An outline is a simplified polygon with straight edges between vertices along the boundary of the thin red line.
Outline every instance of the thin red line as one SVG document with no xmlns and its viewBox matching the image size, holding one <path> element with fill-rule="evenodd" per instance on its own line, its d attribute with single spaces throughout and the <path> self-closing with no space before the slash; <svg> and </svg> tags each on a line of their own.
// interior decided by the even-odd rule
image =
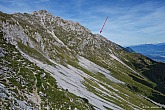
<svg viewBox="0 0 165 110">
<path fill-rule="evenodd" d="M 107 16 L 105 21 L 100 31 L 100 33 L 101 33 L 105 25 L 108 18 L 108 16 Z"/>
</svg>

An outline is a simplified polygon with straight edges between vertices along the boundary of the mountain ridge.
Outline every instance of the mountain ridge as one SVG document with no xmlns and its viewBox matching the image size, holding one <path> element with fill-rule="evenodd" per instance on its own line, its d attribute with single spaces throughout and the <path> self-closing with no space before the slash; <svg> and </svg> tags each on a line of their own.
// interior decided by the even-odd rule
<svg viewBox="0 0 165 110">
<path fill-rule="evenodd" d="M 122 47 L 108 40 L 102 36 L 97 34 L 92 34 L 91 31 L 77 23 L 71 21 L 63 20 L 62 18 L 56 17 L 42 10 L 29 14 L 26 13 L 22 14 L 18 13 L 9 15 L 9 14 L 0 13 L 0 26 L 2 34 L 1 37 L 6 39 L 8 41 L 2 41 L 1 48 L 5 42 L 13 44 L 21 54 L 18 56 L 22 56 L 43 71 L 50 77 L 43 78 L 44 74 L 34 73 L 37 80 L 37 92 L 41 99 L 38 109 L 44 109 L 45 107 L 49 107 L 60 109 L 59 104 L 63 105 L 61 109 L 74 109 L 82 107 L 82 109 L 145 109 L 145 106 L 163 108 L 164 106 L 165 94 L 161 91 L 164 91 L 164 83 L 158 85 L 157 80 L 164 81 L 159 77 L 164 76 L 164 70 L 160 69 L 161 73 L 161 76 L 154 79 L 148 75 L 149 66 L 157 65 L 157 62 L 155 62 L 150 59 L 138 54 L 128 52 Z M 62 93 L 61 97 L 62 101 L 58 99 L 56 104 L 51 98 L 57 99 L 53 96 L 54 92 L 50 92 L 51 97 L 43 97 L 47 93 L 44 88 L 48 86 L 49 84 L 53 85 L 48 87 L 53 90 L 57 87 L 56 91 L 61 91 Z M 147 97 L 161 104 L 156 104 L 143 97 Z M 2 55 L 3 60 L 6 61 L 8 60 Z M 57 80 L 57 86 L 52 84 Z M 13 66 L 12 68 L 17 70 L 17 66 Z M 11 79 L 7 78 L 8 81 L 13 83 Z M 74 106 L 72 103 L 73 101 L 77 103 Z M 23 75 L 23 80 L 27 79 Z M 84 106 L 79 106 L 81 102 Z M 67 92 L 70 95 L 66 97 Z M 8 66 L 3 63 L 4 67 Z M 80 101 L 76 101 L 77 97 Z M 18 88 L 21 92 L 22 89 Z M 159 64 L 163 66 L 165 64 Z M 24 75 L 24 72 L 20 73 Z M 25 88 L 24 91 L 28 91 Z M 48 102 L 44 101 L 48 99 Z M 152 74 L 155 75 L 154 71 Z M 13 105 L 12 107 L 17 107 Z M 12 63 L 11 61 L 7 61 Z"/>
</svg>

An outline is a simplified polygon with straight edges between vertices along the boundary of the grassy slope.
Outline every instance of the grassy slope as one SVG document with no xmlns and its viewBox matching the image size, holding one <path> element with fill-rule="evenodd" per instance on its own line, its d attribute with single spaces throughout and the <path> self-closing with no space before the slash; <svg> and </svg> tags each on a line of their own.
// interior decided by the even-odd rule
<svg viewBox="0 0 165 110">
<path fill-rule="evenodd" d="M 53 108 L 65 110 L 69 108 L 69 107 L 72 109 L 76 108 L 81 109 L 92 109 L 92 106 L 81 98 L 76 96 L 75 95 L 70 93 L 65 90 L 58 89 L 56 84 L 56 80 L 48 73 L 38 67 L 34 64 L 28 61 L 28 60 L 21 56 L 21 55 L 15 47 L 16 46 L 10 45 L 12 44 L 7 44 L 3 38 L 3 34 L 1 31 L 0 36 L 0 46 L 3 50 L 5 54 L 4 55 L 0 60 L 1 66 L 1 68 L 3 72 L 0 77 L 0 83 L 2 84 L 11 91 L 14 91 L 16 95 L 16 99 L 24 101 L 28 101 L 28 99 L 25 95 L 25 93 L 28 94 L 32 94 L 34 91 L 34 86 L 36 81 L 37 81 L 36 88 L 37 88 L 37 92 L 40 96 L 41 100 L 41 106 L 40 104 L 41 109 L 43 109 L 48 106 L 51 108 Z M 11 99 L 6 98 L 5 101 L 1 98 L 0 101 L 2 104 L 0 108 L 4 109 L 8 109 L 11 105 Z M 31 103 L 31 106 L 36 107 L 36 105 L 32 102 L 28 102 Z M 5 71 L 4 67 L 5 68 L 10 68 L 8 69 L 12 71 Z M 14 100 L 16 105 L 16 100 Z M 15 87 L 16 88 L 11 88 L 11 87 Z"/>
<path fill-rule="evenodd" d="M 137 100 L 141 100 L 141 102 L 145 101 L 145 99 L 136 99 L 139 97 L 135 96 L 138 95 L 143 95 L 149 97 L 154 100 L 163 104 L 164 104 L 165 100 L 165 96 L 162 90 L 161 91 L 158 82 L 153 81 L 150 77 L 149 77 L 144 74 L 146 67 L 148 67 L 147 69 L 149 70 L 153 69 L 148 66 L 149 65 L 151 65 L 155 63 L 157 64 L 157 63 L 141 55 L 134 53 L 130 53 L 121 48 L 117 49 L 113 49 L 115 48 L 108 46 L 112 43 L 108 44 L 104 44 L 107 46 L 102 46 L 101 50 L 99 50 L 96 48 L 93 49 L 95 50 L 91 50 L 89 45 L 86 46 L 83 51 L 86 54 L 83 54 L 83 56 L 101 66 L 111 71 L 112 75 L 118 79 L 122 81 L 127 83 L 127 84 L 123 89 L 123 86 L 121 85 L 117 86 L 119 90 L 123 91 L 124 92 L 125 91 L 128 95 L 136 97 L 134 101 L 132 99 L 131 102 L 137 105 L 139 105 L 140 104 L 135 101 Z M 56 27 L 56 36 L 60 39 L 66 44 L 74 39 L 74 41 L 80 42 L 82 42 L 77 39 L 76 41 L 76 38 L 77 36 L 71 32 L 67 32 L 59 27 Z M 133 69 L 142 75 L 142 77 L 134 73 L 129 69 L 124 66 L 120 63 L 114 60 L 111 60 L 111 59 L 107 53 L 109 47 L 110 48 L 111 48 L 121 60 Z M 78 53 L 82 50 L 78 50 L 77 46 L 74 45 L 69 47 L 74 50 Z M 97 79 L 101 80 L 100 79 L 105 82 L 105 78 L 102 78 L 96 75 Z M 89 90 L 93 90 L 95 89 L 90 89 L 91 86 L 88 85 L 88 84 L 84 84 L 89 88 Z M 164 77 L 165 72 L 162 72 L 160 76 Z M 162 68 L 156 67 L 158 70 L 158 68 L 162 70 Z M 124 104 L 126 108 L 128 104 Z M 89 74 L 89 72 L 85 71 L 85 72 Z M 133 94 L 137 94 L 135 95 L 130 95 L 133 93 Z M 121 106 L 120 105 L 119 102 L 117 105 Z M 159 87 L 159 89 L 157 89 L 155 88 Z M 153 106 L 152 104 L 148 106 Z M 95 92 L 97 91 L 93 91 L 91 92 Z M 104 43 L 106 42 L 101 41 Z M 78 44 L 75 45 L 79 45 L 79 42 Z M 163 82 L 163 80 L 160 81 Z M 142 107 L 142 106 L 143 105 L 139 106 Z M 75 62 L 74 65 L 75 67 Z M 151 73 L 154 74 L 156 73 Z M 107 83 L 110 81 L 106 82 Z"/>
<path fill-rule="evenodd" d="M 129 62 L 128 62 L 123 59 L 123 61 L 131 67 L 133 68 L 143 75 L 144 78 L 140 78 L 140 77 L 134 75 L 130 75 L 131 78 L 137 82 L 142 84 L 153 89 L 149 97 L 157 102 L 164 104 L 165 104 L 165 85 L 164 81 L 165 75 L 165 64 L 163 63 L 156 62 L 142 55 L 134 53 L 131 53 L 125 52 L 124 58 L 130 59 L 129 60 Z M 143 87 L 142 89 L 144 89 Z M 159 92 L 156 92 L 157 91 Z"/>
</svg>

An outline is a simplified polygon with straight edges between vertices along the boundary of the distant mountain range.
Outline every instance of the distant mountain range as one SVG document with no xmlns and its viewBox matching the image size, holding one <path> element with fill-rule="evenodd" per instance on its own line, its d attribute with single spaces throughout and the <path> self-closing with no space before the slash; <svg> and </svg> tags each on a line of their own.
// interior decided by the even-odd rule
<svg viewBox="0 0 165 110">
<path fill-rule="evenodd" d="M 145 44 L 133 46 L 128 47 L 130 48 L 136 52 L 144 55 L 156 61 L 165 62 L 165 42 L 161 43 L 155 44 Z"/>
</svg>

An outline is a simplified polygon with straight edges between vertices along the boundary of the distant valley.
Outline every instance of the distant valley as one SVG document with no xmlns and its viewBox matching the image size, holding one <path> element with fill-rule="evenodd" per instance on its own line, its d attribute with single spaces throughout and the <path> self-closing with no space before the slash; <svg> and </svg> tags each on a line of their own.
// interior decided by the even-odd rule
<svg viewBox="0 0 165 110">
<path fill-rule="evenodd" d="M 144 55 L 156 61 L 165 62 L 165 41 L 164 43 L 152 44 L 145 44 L 133 46 L 130 46 L 130 48 L 136 52 Z"/>
</svg>

